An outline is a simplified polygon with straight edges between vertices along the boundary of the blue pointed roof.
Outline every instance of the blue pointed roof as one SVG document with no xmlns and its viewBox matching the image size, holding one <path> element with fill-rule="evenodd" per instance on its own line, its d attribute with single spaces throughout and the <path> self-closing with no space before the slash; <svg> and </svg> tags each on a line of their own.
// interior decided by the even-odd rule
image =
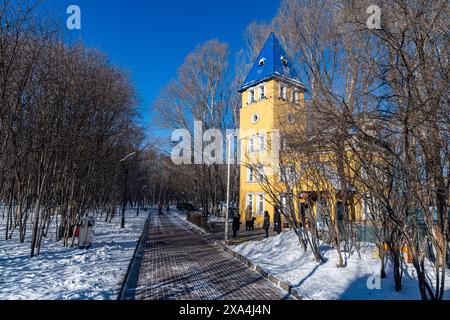
<svg viewBox="0 0 450 320">
<path fill-rule="evenodd" d="M 242 92 L 249 88 L 267 80 L 278 77 L 288 81 L 293 82 L 300 86 L 305 87 L 298 79 L 298 74 L 293 65 L 292 62 L 287 55 L 284 49 L 281 45 L 274 32 L 272 32 L 266 42 L 258 56 L 250 72 L 240 90 Z"/>
</svg>

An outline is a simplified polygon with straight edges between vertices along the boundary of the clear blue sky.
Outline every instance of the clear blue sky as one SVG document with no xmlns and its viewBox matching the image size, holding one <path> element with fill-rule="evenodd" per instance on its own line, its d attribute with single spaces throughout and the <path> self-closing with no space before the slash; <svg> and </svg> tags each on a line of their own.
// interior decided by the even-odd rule
<svg viewBox="0 0 450 320">
<path fill-rule="evenodd" d="M 60 16 L 61 22 L 64 26 L 67 18 L 66 10 L 69 5 L 76 4 L 81 8 L 82 18 L 82 30 L 69 32 L 69 39 L 82 39 L 87 46 L 97 48 L 106 53 L 112 62 L 129 71 L 140 96 L 140 110 L 147 128 L 152 116 L 150 106 L 160 89 L 175 76 L 178 66 L 183 63 L 184 57 L 198 45 L 207 40 L 216 38 L 230 44 L 232 56 L 242 47 L 242 35 L 246 26 L 253 21 L 270 21 L 276 13 L 280 0 L 260 0 L 256 1 L 238 0 L 104 0 L 47 0 L 47 5 Z"/>
</svg>

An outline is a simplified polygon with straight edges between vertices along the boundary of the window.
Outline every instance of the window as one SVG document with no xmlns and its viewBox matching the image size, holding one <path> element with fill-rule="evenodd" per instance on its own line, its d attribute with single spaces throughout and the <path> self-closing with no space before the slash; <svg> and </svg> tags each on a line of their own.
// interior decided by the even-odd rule
<svg viewBox="0 0 450 320">
<path fill-rule="evenodd" d="M 363 199 L 363 205 L 362 220 L 367 220 L 371 215 L 371 208 L 372 200 L 370 196 L 369 195 L 365 195 Z"/>
<path fill-rule="evenodd" d="M 249 205 L 250 206 L 253 208 L 253 194 L 251 193 L 247 193 L 246 196 L 246 209 Z"/>
<path fill-rule="evenodd" d="M 305 202 L 301 202 L 300 205 L 300 213 L 302 218 L 304 219 L 306 218 L 306 214 L 309 207 L 309 205 Z"/>
<path fill-rule="evenodd" d="M 294 91 L 293 98 L 293 102 L 297 104 L 299 103 L 300 99 L 300 93 L 298 91 Z"/>
<path fill-rule="evenodd" d="M 253 153 L 255 150 L 255 146 L 254 144 L 255 140 L 254 142 L 254 137 L 249 137 L 248 140 L 248 151 L 249 153 Z"/>
<path fill-rule="evenodd" d="M 265 150 L 265 139 L 264 135 L 258 135 L 258 150 L 261 151 Z"/>
<path fill-rule="evenodd" d="M 281 85 L 280 88 L 280 98 L 284 100 L 287 100 L 287 86 L 285 85 Z"/>
<path fill-rule="evenodd" d="M 259 85 L 259 99 L 264 99 L 266 98 L 265 91 L 265 85 L 261 85 L 260 87 Z"/>
<path fill-rule="evenodd" d="M 344 216 L 343 217 L 344 213 L 344 209 L 343 204 L 341 201 L 338 201 L 336 205 L 336 215 L 337 213 L 338 220 L 343 220 Z"/>
<path fill-rule="evenodd" d="M 295 182 L 296 178 L 296 174 L 295 170 L 296 170 L 294 165 L 291 165 L 287 166 L 281 166 L 281 178 L 282 182 L 288 183 L 292 183 Z"/>
<path fill-rule="evenodd" d="M 255 177 L 254 173 L 254 169 L 255 168 L 251 167 L 247 169 L 247 182 L 254 182 L 254 177 Z"/>
<path fill-rule="evenodd" d="M 256 90 L 253 89 L 249 90 L 249 94 L 248 101 L 249 104 L 254 103 L 256 101 L 255 98 L 255 91 Z"/>
<path fill-rule="evenodd" d="M 256 207 L 256 213 L 259 214 L 264 214 L 265 206 L 264 199 L 265 201 L 265 195 L 262 193 L 258 194 L 257 195 L 256 202 L 257 200 Z"/>
<path fill-rule="evenodd" d="M 322 222 L 327 217 L 328 213 L 328 205 L 326 201 L 322 199 L 316 203 L 316 219 L 318 223 Z"/>
<path fill-rule="evenodd" d="M 257 113 L 253 115 L 252 116 L 251 120 L 253 124 L 254 124 L 258 123 L 260 118 L 258 114 Z"/>
<path fill-rule="evenodd" d="M 282 194 L 280 197 L 280 200 L 282 209 L 286 209 L 287 207 L 287 199 L 286 195 Z"/>
<path fill-rule="evenodd" d="M 265 63 L 266 59 L 265 58 L 261 58 L 259 62 L 259 66 L 263 66 Z"/>
<path fill-rule="evenodd" d="M 256 169 L 256 179 L 259 183 L 263 183 L 264 181 L 265 176 L 264 167 L 263 165 L 258 165 Z"/>
<path fill-rule="evenodd" d="M 280 139 L 280 146 L 281 150 L 288 150 L 289 148 L 289 144 L 286 138 L 287 137 L 281 136 Z"/>
<path fill-rule="evenodd" d="M 281 59 L 282 62 L 284 66 L 288 66 L 288 59 L 287 58 L 282 56 Z"/>
<path fill-rule="evenodd" d="M 294 200 L 293 199 L 293 195 L 290 193 L 284 193 L 280 195 L 279 200 L 280 198 L 281 209 L 283 213 L 289 216 L 290 216 L 296 212 L 291 211 L 293 210 L 292 205 Z"/>
<path fill-rule="evenodd" d="M 293 114 L 292 113 L 288 113 L 287 117 L 288 123 L 293 124 L 295 124 L 295 118 Z"/>
</svg>

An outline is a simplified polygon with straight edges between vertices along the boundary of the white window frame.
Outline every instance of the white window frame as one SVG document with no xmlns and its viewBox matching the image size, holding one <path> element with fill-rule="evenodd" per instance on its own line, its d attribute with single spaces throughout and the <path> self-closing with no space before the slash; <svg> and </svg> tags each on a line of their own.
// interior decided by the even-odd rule
<svg viewBox="0 0 450 320">
<path fill-rule="evenodd" d="M 363 204 L 362 217 L 362 221 L 366 221 L 371 215 L 371 209 L 369 204 L 369 200 L 370 200 L 367 194 L 363 196 Z"/>
<path fill-rule="evenodd" d="M 279 198 L 281 206 L 281 209 L 285 210 L 287 209 L 288 201 L 287 196 L 283 194 L 279 196 Z"/>
<path fill-rule="evenodd" d="M 255 182 L 255 171 L 253 167 L 249 167 L 248 169 L 247 167 L 247 182 L 251 183 Z"/>
<path fill-rule="evenodd" d="M 247 209 L 250 204 L 252 208 L 253 211 L 254 206 L 253 201 L 254 203 L 254 199 L 253 195 L 255 194 L 252 193 L 246 193 L 245 204 L 245 209 Z"/>
<path fill-rule="evenodd" d="M 257 182 L 259 183 L 263 183 L 264 182 L 265 170 L 264 172 L 264 167 L 261 163 L 261 165 L 258 165 L 257 171 L 256 173 L 254 172 L 255 177 Z"/>
<path fill-rule="evenodd" d="M 292 197 L 292 195 L 287 195 L 283 193 L 279 195 L 279 198 L 282 209 L 284 212 L 290 215 L 293 214 L 290 207 L 288 207 L 288 203 L 289 199 L 288 198 L 289 196 Z M 295 199 L 291 199 L 294 201 L 295 201 Z"/>
<path fill-rule="evenodd" d="M 328 206 L 326 202 L 322 199 L 319 201 L 317 201 L 316 206 L 316 220 L 319 224 L 320 223 L 322 222 L 324 217 L 327 215 L 326 210 L 328 210 Z"/>
<path fill-rule="evenodd" d="M 288 86 L 285 84 L 280 84 L 279 87 L 279 93 L 280 99 L 287 100 L 288 98 Z"/>
<path fill-rule="evenodd" d="M 254 136 L 250 136 L 247 141 L 248 141 L 248 145 L 247 148 L 248 146 L 247 150 L 248 148 L 248 153 L 254 153 L 256 149 L 255 146 L 255 138 Z"/>
<path fill-rule="evenodd" d="M 264 84 L 258 86 L 258 99 L 261 100 L 266 99 L 266 85 Z"/>
<path fill-rule="evenodd" d="M 256 196 L 256 211 L 255 209 L 256 214 L 260 214 L 260 215 L 264 214 L 265 208 L 265 193 L 257 193 Z M 262 202 L 259 200 L 261 200 L 260 197 L 262 197 Z M 262 203 L 262 208 L 261 206 Z"/>
<path fill-rule="evenodd" d="M 281 179 L 283 183 L 290 184 L 295 182 L 297 178 L 297 176 L 296 169 L 294 165 L 289 165 L 285 166 L 281 166 Z"/>
<path fill-rule="evenodd" d="M 265 135 L 261 134 L 257 136 L 258 146 L 258 151 L 264 151 L 266 147 Z"/>
<path fill-rule="evenodd" d="M 300 92 L 298 90 L 294 90 L 293 93 L 293 102 L 297 104 L 300 102 Z"/>
<path fill-rule="evenodd" d="M 248 104 L 252 104 L 256 102 L 256 93 L 254 88 L 250 88 L 248 92 Z M 253 100 L 252 98 L 253 95 Z"/>
</svg>

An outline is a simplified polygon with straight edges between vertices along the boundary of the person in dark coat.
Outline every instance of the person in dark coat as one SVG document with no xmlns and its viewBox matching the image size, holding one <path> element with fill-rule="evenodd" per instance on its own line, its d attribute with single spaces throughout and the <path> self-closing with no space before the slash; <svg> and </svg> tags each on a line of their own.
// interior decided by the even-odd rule
<svg viewBox="0 0 450 320">
<path fill-rule="evenodd" d="M 250 205 L 246 208 L 245 212 L 246 224 L 246 230 L 249 231 L 251 230 L 251 226 L 253 215 L 252 206 Z"/>
<path fill-rule="evenodd" d="M 270 216 L 268 211 L 265 211 L 264 214 L 264 219 L 263 228 L 265 231 L 265 238 L 267 238 L 269 237 L 270 221 Z"/>
<path fill-rule="evenodd" d="M 277 234 L 280 234 L 282 230 L 282 227 L 281 214 L 278 207 L 275 207 L 274 216 L 274 232 L 277 232 Z"/>
<path fill-rule="evenodd" d="M 252 219 L 250 223 L 250 230 L 253 230 L 251 231 L 255 230 L 255 226 L 256 218 L 254 217 L 252 217 Z"/>
<path fill-rule="evenodd" d="M 163 208 L 162 204 L 159 204 L 158 209 L 159 214 L 162 215 L 163 213 Z"/>
<path fill-rule="evenodd" d="M 240 228 L 241 221 L 241 217 L 239 213 L 233 217 L 232 227 L 233 233 L 233 238 L 236 238 L 237 236 L 237 234 Z"/>
<path fill-rule="evenodd" d="M 170 212 L 170 206 L 167 206 L 167 214 L 171 213 Z"/>
</svg>

